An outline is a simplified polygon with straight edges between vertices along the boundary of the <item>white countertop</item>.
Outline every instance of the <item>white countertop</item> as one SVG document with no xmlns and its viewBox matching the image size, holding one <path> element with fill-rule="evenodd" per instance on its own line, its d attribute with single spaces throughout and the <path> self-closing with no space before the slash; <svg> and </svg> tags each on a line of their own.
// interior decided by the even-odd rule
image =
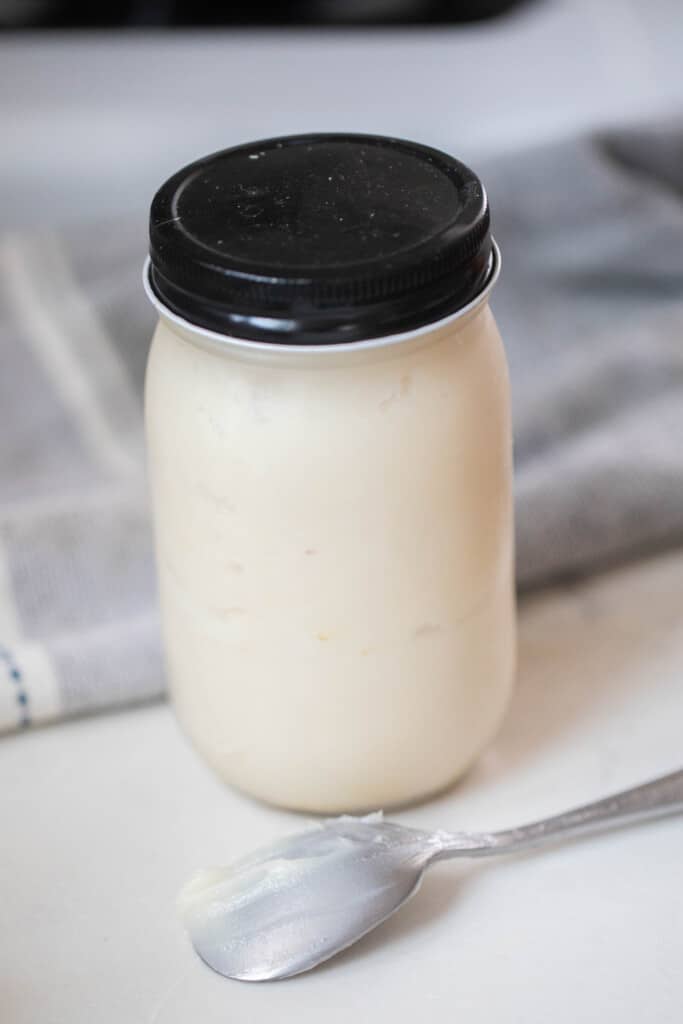
<svg viewBox="0 0 683 1024">
<path fill-rule="evenodd" d="M 423 1015 L 469 1023 L 638 1024 L 679 1024 L 683 999 L 683 818 L 673 818 L 509 860 L 441 865 L 430 874 L 415 900 L 383 927 L 329 965 L 287 982 L 256 985 L 223 980 L 196 959 L 175 916 L 174 897 L 180 885 L 196 867 L 230 860 L 277 835 L 302 828 L 301 818 L 255 804 L 221 787 L 180 736 L 167 706 L 156 706 L 55 727 L 0 741 L 0 861 L 0 1018 L 4 1024 L 231 1024 L 384 1021 L 411 1022 Z M 501 735 L 467 780 L 448 795 L 395 817 L 407 823 L 448 828 L 490 828 L 514 824 L 573 805 L 681 766 L 683 706 L 683 551 L 614 572 L 580 585 L 549 591 L 526 602 L 521 611 L 520 674 L 516 697 Z"/>
</svg>

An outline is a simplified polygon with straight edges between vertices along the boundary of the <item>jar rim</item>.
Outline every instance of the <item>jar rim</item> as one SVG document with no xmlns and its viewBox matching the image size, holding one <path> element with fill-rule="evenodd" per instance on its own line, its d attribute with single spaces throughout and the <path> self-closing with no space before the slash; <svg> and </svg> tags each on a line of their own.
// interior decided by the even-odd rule
<svg viewBox="0 0 683 1024">
<path fill-rule="evenodd" d="M 496 241 L 492 238 L 489 270 L 483 286 L 468 303 L 446 316 L 406 331 L 346 342 L 304 345 L 263 341 L 225 334 L 201 326 L 181 316 L 168 307 L 159 297 L 153 288 L 150 279 L 151 258 L 147 256 L 143 265 L 142 277 L 145 294 L 160 318 L 190 337 L 191 341 L 200 347 L 214 351 L 249 353 L 275 356 L 279 354 L 294 356 L 316 355 L 320 356 L 378 350 L 397 346 L 466 320 L 487 301 L 500 275 L 501 255 Z"/>
</svg>

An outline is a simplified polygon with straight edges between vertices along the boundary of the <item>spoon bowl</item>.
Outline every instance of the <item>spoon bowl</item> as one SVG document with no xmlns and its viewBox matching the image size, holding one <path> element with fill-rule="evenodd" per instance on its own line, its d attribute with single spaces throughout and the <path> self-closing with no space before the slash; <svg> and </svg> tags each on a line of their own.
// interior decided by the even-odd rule
<svg viewBox="0 0 683 1024">
<path fill-rule="evenodd" d="M 416 891 L 433 852 L 429 834 L 384 822 L 378 814 L 363 819 L 343 818 L 326 822 L 321 828 L 295 835 L 253 854 L 228 869 L 208 869 L 196 875 L 180 893 L 179 908 L 196 952 L 209 966 L 221 974 L 242 980 L 260 981 L 287 977 L 311 968 L 344 949 L 391 915 Z"/>
</svg>

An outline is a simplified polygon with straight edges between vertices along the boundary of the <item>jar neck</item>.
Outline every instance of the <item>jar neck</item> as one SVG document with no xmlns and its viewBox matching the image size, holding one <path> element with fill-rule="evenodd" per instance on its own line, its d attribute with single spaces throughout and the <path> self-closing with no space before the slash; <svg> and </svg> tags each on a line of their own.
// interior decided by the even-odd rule
<svg viewBox="0 0 683 1024">
<path fill-rule="evenodd" d="M 481 291 L 466 305 L 448 316 L 410 331 L 342 344 L 297 346 L 259 342 L 227 335 L 212 331 L 187 321 L 164 305 L 151 287 L 149 279 L 149 258 L 145 263 L 143 271 L 143 285 L 148 298 L 157 311 L 161 322 L 174 335 L 189 343 L 226 358 L 292 368 L 335 366 L 394 358 L 436 343 L 459 333 L 487 310 L 489 297 L 500 273 L 500 252 L 494 241 L 491 271 Z"/>
</svg>

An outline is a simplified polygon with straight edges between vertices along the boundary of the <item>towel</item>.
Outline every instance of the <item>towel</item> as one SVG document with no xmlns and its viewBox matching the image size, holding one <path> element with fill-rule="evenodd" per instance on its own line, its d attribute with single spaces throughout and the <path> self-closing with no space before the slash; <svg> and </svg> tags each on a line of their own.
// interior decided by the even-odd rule
<svg viewBox="0 0 683 1024">
<path fill-rule="evenodd" d="M 495 234 L 503 254 L 502 276 L 492 302 L 508 350 L 513 398 L 518 585 L 524 590 L 593 572 L 611 564 L 683 542 L 683 124 L 668 124 L 576 139 L 487 161 L 478 168 L 489 190 Z M 146 226 L 136 220 L 3 237 L 0 245 L 0 732 L 9 732 L 90 712 L 162 697 L 164 680 L 144 468 L 142 401 L 145 358 L 155 319 L 140 289 Z"/>
</svg>

